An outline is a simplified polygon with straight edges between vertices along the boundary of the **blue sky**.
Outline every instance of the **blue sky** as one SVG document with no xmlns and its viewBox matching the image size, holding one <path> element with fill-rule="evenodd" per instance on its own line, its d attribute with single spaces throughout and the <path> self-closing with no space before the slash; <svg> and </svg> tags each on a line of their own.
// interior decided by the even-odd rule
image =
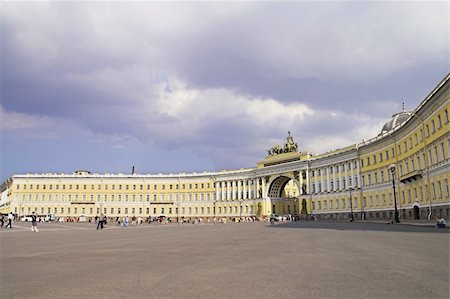
<svg viewBox="0 0 450 299">
<path fill-rule="evenodd" d="M 252 167 L 267 154 L 265 150 L 282 141 L 290 130 L 302 150 L 319 153 L 346 146 L 376 136 L 384 123 L 405 103 L 407 108 L 414 109 L 449 71 L 449 2 L 350 2 L 22 2 L 2 2 L 0 11 L 1 66 L 1 165 L 0 172 L 2 181 L 13 174 L 44 172 L 72 172 L 78 168 L 99 172 L 130 172 L 133 164 L 140 173 L 208 171 Z"/>
</svg>

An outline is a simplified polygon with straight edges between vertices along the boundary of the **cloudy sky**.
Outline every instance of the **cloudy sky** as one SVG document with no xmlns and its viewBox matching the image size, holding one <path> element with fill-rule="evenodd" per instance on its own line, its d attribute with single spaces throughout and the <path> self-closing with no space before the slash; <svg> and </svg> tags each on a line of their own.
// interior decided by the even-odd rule
<svg viewBox="0 0 450 299">
<path fill-rule="evenodd" d="M 350 145 L 377 135 L 385 121 L 405 103 L 407 109 L 414 109 L 449 71 L 449 2 L 353 2 L 133 2 L 30 2 L 18 3 L 4 2 L 0 3 L 1 83 L 0 129 L 1 139 L 1 180 L 18 173 L 51 172 L 71 172 L 79 168 L 99 172 L 130 172 L 133 164 L 140 173 L 208 171 L 252 167 L 266 155 L 266 149 L 283 142 L 290 130 L 302 150 L 319 153 Z"/>
</svg>

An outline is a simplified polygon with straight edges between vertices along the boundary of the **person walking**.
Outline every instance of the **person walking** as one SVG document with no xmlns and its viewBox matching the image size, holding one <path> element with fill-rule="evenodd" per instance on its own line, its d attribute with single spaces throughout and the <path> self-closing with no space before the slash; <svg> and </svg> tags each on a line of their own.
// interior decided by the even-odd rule
<svg viewBox="0 0 450 299">
<path fill-rule="evenodd" d="M 5 227 L 6 229 L 9 225 L 10 229 L 12 229 L 12 221 L 14 218 L 13 214 L 12 213 L 11 211 L 8 215 L 8 218 L 7 216 L 8 223 Z"/>
<path fill-rule="evenodd" d="M 4 222 L 4 218 L 3 214 L 0 213 L 0 218 L 1 228 L 3 228 Z"/>
<path fill-rule="evenodd" d="M 32 224 L 31 229 L 32 233 L 33 231 L 35 232 L 39 232 L 37 226 L 37 217 L 35 212 L 33 210 L 32 216 L 31 214 Z"/>
<path fill-rule="evenodd" d="M 104 217 L 103 219 L 103 214 L 101 214 L 98 220 L 97 229 L 98 230 L 100 226 L 100 229 L 103 229 L 103 221 Z"/>
</svg>

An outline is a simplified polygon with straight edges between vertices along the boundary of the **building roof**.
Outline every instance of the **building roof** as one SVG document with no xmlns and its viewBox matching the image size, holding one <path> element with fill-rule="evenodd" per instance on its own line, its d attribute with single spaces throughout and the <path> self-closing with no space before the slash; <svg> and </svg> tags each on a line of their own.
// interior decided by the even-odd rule
<svg viewBox="0 0 450 299">
<path fill-rule="evenodd" d="M 411 115 L 411 112 L 405 111 L 404 111 L 394 114 L 390 120 L 386 122 L 382 128 L 381 133 L 382 133 L 390 131 L 407 120 Z"/>
</svg>

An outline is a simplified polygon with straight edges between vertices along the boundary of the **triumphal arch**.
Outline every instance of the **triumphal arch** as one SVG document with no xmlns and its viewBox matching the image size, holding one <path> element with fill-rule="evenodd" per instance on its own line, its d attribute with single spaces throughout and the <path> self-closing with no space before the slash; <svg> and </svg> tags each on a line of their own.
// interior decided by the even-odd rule
<svg viewBox="0 0 450 299">
<path fill-rule="evenodd" d="M 298 215 L 302 218 L 307 218 L 309 213 L 307 207 L 308 183 L 308 162 L 311 156 L 308 152 L 304 152 L 300 151 L 298 145 L 294 140 L 289 131 L 286 141 L 282 146 L 276 145 L 271 148 L 267 151 L 268 155 L 264 160 L 258 162 L 255 173 L 257 176 L 263 175 L 260 180 L 262 198 L 266 200 L 267 213 L 284 215 L 288 214 L 293 215 Z"/>
</svg>

